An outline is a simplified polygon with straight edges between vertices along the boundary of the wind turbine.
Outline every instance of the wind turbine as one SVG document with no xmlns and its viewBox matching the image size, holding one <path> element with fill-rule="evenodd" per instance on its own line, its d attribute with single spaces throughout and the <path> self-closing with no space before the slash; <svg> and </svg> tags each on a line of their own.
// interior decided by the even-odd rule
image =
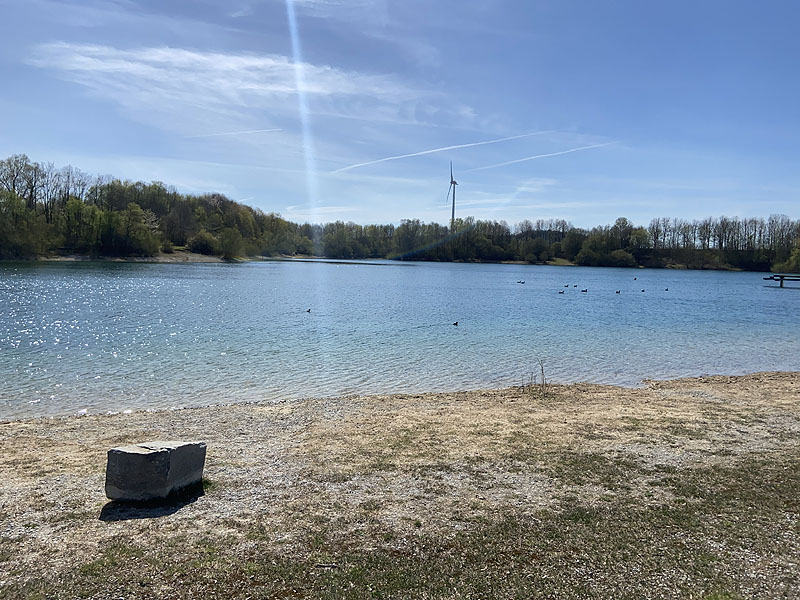
<svg viewBox="0 0 800 600">
<path fill-rule="evenodd" d="M 451 178 L 450 185 L 447 197 L 448 199 L 452 191 L 452 208 L 450 228 L 450 234 L 454 233 L 455 215 L 456 191 L 457 182 L 454 179 L 453 174 L 453 170 L 452 161 L 450 162 Z"/>
</svg>

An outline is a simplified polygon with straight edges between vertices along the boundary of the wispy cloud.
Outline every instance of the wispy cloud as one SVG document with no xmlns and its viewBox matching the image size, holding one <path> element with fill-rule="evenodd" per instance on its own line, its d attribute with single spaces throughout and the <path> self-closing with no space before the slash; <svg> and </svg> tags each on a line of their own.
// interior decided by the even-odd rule
<svg viewBox="0 0 800 600">
<path fill-rule="evenodd" d="M 187 138 L 203 138 L 207 137 L 228 136 L 235 136 L 240 135 L 261 133 L 268 132 L 277 132 L 283 130 L 279 128 L 273 128 L 271 129 L 263 129 L 243 131 L 226 132 L 205 134 L 187 136 Z"/>
<path fill-rule="evenodd" d="M 549 131 L 538 131 L 519 135 L 484 141 L 464 144 L 447 146 L 406 154 L 387 157 L 371 161 L 346 166 L 331 172 L 332 174 L 343 172 L 362 167 L 379 163 L 424 155 L 446 151 L 503 142 L 543 134 L 551 132 Z"/>
<path fill-rule="evenodd" d="M 309 219 L 315 221 L 319 219 L 334 218 L 338 215 L 350 213 L 358 212 L 358 208 L 354 206 L 304 206 L 292 205 L 287 207 L 281 214 L 287 218 L 297 220 L 305 220 Z"/>
<path fill-rule="evenodd" d="M 29 63 L 38 67 L 55 71 L 60 77 L 88 88 L 95 96 L 113 101 L 138 119 L 172 130 L 183 129 L 182 134 L 191 134 L 204 125 L 241 125 L 256 120 L 294 118 L 297 104 L 289 98 L 298 93 L 294 62 L 288 56 L 269 54 L 204 52 L 179 48 L 157 47 L 124 50 L 102 45 L 72 44 L 63 42 L 39 45 Z M 303 92 L 307 95 L 312 113 L 375 121 L 414 121 L 417 114 L 425 114 L 425 104 L 435 107 L 442 102 L 436 93 L 418 89 L 399 80 L 392 75 L 367 74 L 325 65 L 303 63 Z"/>
<path fill-rule="evenodd" d="M 574 148 L 562 151 L 536 155 L 514 160 L 468 169 L 464 172 L 469 172 L 478 171 L 500 167 L 519 163 L 543 158 L 563 155 L 589 149 L 607 146 L 617 143 L 618 142 L 605 142 L 607 143 L 596 144 Z"/>
<path fill-rule="evenodd" d="M 308 15 L 326 19 L 351 20 L 356 17 L 363 19 L 367 16 L 373 19 L 379 18 L 384 23 L 388 18 L 388 8 L 386 0 L 293 0 L 300 10 Z"/>
</svg>

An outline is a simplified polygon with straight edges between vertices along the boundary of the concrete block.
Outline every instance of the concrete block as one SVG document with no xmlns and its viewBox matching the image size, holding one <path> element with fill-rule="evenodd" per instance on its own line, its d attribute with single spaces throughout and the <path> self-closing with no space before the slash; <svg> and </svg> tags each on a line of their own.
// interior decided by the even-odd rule
<svg viewBox="0 0 800 600">
<path fill-rule="evenodd" d="M 166 498 L 169 494 L 191 485 L 201 483 L 207 445 L 203 442 L 155 441 L 109 449 L 108 454 L 105 489 L 107 497 L 113 500 L 139 501 Z"/>
</svg>

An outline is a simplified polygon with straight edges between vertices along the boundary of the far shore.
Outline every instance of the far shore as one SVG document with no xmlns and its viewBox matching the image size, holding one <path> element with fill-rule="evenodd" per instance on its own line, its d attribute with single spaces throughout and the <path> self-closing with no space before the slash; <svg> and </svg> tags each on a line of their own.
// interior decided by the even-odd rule
<svg viewBox="0 0 800 600">
<path fill-rule="evenodd" d="M 631 598 L 799 598 L 800 575 L 800 371 L 648 381 L 640 389 L 588 384 L 517 387 L 499 390 L 332 398 L 105 415 L 44 418 L 0 423 L 0 598 L 86 598 L 449 598 L 576 597 Z M 203 440 L 208 446 L 203 491 L 162 504 L 130 505 L 109 502 L 104 495 L 105 452 L 113 447 L 149 440 Z"/>
<path fill-rule="evenodd" d="M 36 262 L 114 262 L 178 264 L 187 263 L 230 263 L 279 260 L 304 262 L 311 261 L 350 261 L 359 262 L 382 261 L 393 261 L 404 262 L 392 257 L 378 258 L 361 258 L 345 259 L 321 256 L 299 255 L 257 256 L 238 257 L 234 259 L 224 259 L 218 256 L 200 254 L 182 250 L 176 250 L 170 253 L 161 252 L 152 256 L 100 256 L 71 254 L 73 255 L 61 255 L 39 256 L 28 260 Z M 458 260 L 449 262 L 464 264 L 507 264 L 525 266 L 547 266 L 576 267 L 580 265 L 562 258 L 557 258 L 546 261 L 531 262 L 519 260 L 503 260 L 499 261 L 479 260 L 466 261 Z M 689 269 L 684 264 L 671 263 L 661 267 L 648 267 L 640 265 L 625 268 L 636 269 L 654 268 L 661 269 L 692 270 L 742 271 L 742 269 L 728 266 L 706 267 L 699 269 Z M 1 259 L 0 263 L 25 261 L 27 259 Z M 420 262 L 443 262 L 420 259 Z M 418 260 L 411 257 L 409 261 Z"/>
<path fill-rule="evenodd" d="M 144 256 L 138 257 L 134 256 L 120 257 L 103 256 L 73 255 L 40 257 L 35 260 L 45 262 L 88 262 L 93 261 L 116 262 L 159 263 L 217 263 L 226 262 L 221 257 L 201 254 L 179 250 L 171 253 L 162 253 L 152 256 Z"/>
</svg>

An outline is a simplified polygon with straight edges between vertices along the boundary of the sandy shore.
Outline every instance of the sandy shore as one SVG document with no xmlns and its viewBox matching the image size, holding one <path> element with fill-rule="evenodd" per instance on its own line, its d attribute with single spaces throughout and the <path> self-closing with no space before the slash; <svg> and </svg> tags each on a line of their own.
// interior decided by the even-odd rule
<svg viewBox="0 0 800 600">
<path fill-rule="evenodd" d="M 19 421 L 0 424 L 0 597 L 156 598 L 161 597 L 518 597 L 564 597 L 571 590 L 583 590 L 581 597 L 800 598 L 800 470 L 800 373 L 761 373 L 740 377 L 719 376 L 651 382 L 641 390 L 586 384 L 488 391 L 364 397 Z M 208 444 L 206 494 L 164 507 L 130 507 L 108 504 L 103 491 L 106 450 L 114 446 L 158 439 L 202 440 Z"/>
<path fill-rule="evenodd" d="M 159 253 L 153 256 L 139 257 L 95 257 L 84 255 L 75 255 L 44 257 L 37 260 L 45 262 L 81 262 L 94 261 L 117 262 L 165 263 L 217 263 L 224 262 L 222 258 L 185 251 L 178 250 L 171 253 Z"/>
</svg>

